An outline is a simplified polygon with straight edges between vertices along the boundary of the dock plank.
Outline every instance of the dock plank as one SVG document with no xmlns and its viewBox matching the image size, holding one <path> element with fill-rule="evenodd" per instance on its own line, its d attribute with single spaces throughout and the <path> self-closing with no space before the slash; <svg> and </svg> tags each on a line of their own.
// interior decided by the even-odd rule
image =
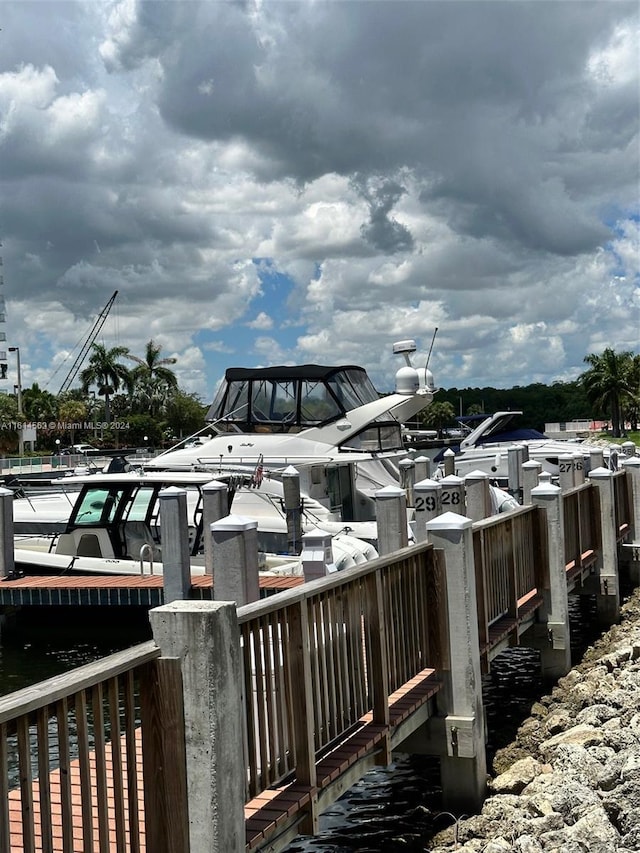
<svg viewBox="0 0 640 853">
<path fill-rule="evenodd" d="M 0 580 L 0 606 L 137 606 L 156 607 L 164 603 L 163 576 L 148 575 L 57 575 L 51 576 L 26 575 L 19 578 Z M 300 576 L 260 576 L 259 581 L 261 597 L 299 586 L 305 579 Z M 191 575 L 191 598 L 209 601 L 213 596 L 213 578 L 206 575 Z"/>
</svg>

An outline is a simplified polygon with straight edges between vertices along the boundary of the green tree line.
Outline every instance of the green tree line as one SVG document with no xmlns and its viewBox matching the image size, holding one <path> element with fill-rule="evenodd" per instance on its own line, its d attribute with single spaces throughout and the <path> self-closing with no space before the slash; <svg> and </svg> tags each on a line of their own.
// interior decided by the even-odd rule
<svg viewBox="0 0 640 853">
<path fill-rule="evenodd" d="M 55 396 L 35 383 L 22 391 L 22 416 L 18 411 L 17 395 L 0 395 L 0 451 L 11 454 L 17 449 L 18 431 L 1 424 L 28 422 L 54 425 L 39 428 L 36 450 L 51 452 L 58 446 L 83 442 L 105 447 L 150 445 L 159 446 L 191 434 L 205 426 L 204 416 L 208 407 L 198 396 L 180 389 L 173 368 L 176 358 L 162 356 L 162 347 L 151 339 L 146 343 L 144 356 L 137 356 L 124 346 L 108 348 L 102 343 L 93 343 L 87 364 L 79 375 L 81 386 Z M 83 427 L 60 428 L 61 424 L 78 425 Z M 100 425 L 83 428 L 85 424 Z"/>
<path fill-rule="evenodd" d="M 613 437 L 623 436 L 626 424 L 632 431 L 637 431 L 640 418 L 640 355 L 627 351 L 618 353 L 608 347 L 600 354 L 588 354 L 583 361 L 590 367 L 573 382 L 538 383 L 505 389 L 471 387 L 442 389 L 438 391 L 431 406 L 421 413 L 420 420 L 423 425 L 441 430 L 455 425 L 456 416 L 512 410 L 523 412 L 522 425 L 543 431 L 546 423 L 568 422 L 585 419 L 609 422 Z"/>
<path fill-rule="evenodd" d="M 55 424 L 54 428 L 39 429 L 37 450 L 48 452 L 55 448 L 57 438 L 61 445 L 85 442 L 105 446 L 137 446 L 143 443 L 159 446 L 191 434 L 202 428 L 207 407 L 197 396 L 180 390 L 174 371 L 175 357 L 163 357 L 161 346 L 151 340 L 146 343 L 144 356 L 136 356 L 123 346 L 109 348 L 94 342 L 87 365 L 79 374 L 81 387 L 56 396 L 34 384 L 22 392 L 22 421 Z M 522 425 L 544 430 L 546 423 L 587 419 L 609 421 L 613 437 L 624 434 L 625 425 L 636 431 L 640 417 L 640 356 L 630 351 L 619 353 L 607 347 L 601 354 L 588 354 L 584 360 L 589 368 L 574 382 L 539 383 L 507 389 L 483 388 L 452 388 L 439 390 L 433 403 L 418 418 L 422 425 L 440 430 L 455 426 L 455 416 L 509 410 L 523 411 Z M 16 395 L 0 395 L 0 452 L 15 453 L 18 441 L 18 431 L 2 427 L 3 423 L 20 421 Z M 100 429 L 61 429 L 56 425 L 86 423 L 101 424 Z"/>
</svg>

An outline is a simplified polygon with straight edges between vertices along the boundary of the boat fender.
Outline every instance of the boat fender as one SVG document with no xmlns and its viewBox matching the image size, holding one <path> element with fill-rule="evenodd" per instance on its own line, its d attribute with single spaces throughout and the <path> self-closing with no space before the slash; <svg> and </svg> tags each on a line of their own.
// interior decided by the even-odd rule
<svg viewBox="0 0 640 853">
<path fill-rule="evenodd" d="M 498 514 L 511 511 L 515 509 L 519 508 L 519 504 L 515 498 L 507 492 L 500 488 L 493 486 L 490 489 L 493 514 Z"/>
</svg>

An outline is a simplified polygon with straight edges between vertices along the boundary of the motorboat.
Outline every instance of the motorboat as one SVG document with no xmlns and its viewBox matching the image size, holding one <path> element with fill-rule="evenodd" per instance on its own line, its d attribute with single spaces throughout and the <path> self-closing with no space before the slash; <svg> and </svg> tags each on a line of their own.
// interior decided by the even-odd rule
<svg viewBox="0 0 640 853">
<path fill-rule="evenodd" d="M 162 573 L 162 543 L 160 497 L 162 490 L 172 487 L 184 489 L 187 495 L 189 546 L 194 573 L 204 573 L 203 544 L 203 487 L 213 480 L 207 472 L 164 472 L 139 469 L 120 473 L 78 475 L 63 479 L 63 491 L 19 498 L 13 501 L 15 556 L 16 570 L 28 573 L 98 573 L 103 574 Z M 288 552 L 286 512 L 282 500 L 282 484 L 274 482 L 273 487 L 264 491 L 251 490 L 251 501 L 243 501 L 243 511 L 250 510 L 257 523 L 261 570 L 281 574 L 302 574 L 302 566 L 299 555 Z M 337 571 L 378 556 L 371 542 L 356 539 L 347 526 L 329 523 L 325 530 L 331 534 L 332 559 Z M 242 479 L 226 477 L 221 480 L 227 487 L 227 507 L 232 511 L 235 494 L 242 490 Z M 303 531 L 316 528 L 313 502 L 309 502 Z"/>
<path fill-rule="evenodd" d="M 623 455 L 623 447 L 616 445 L 601 447 L 587 441 L 552 439 L 537 430 L 519 427 L 516 421 L 523 416 L 523 411 L 500 411 L 490 415 L 477 415 L 457 418 L 465 433 L 459 444 L 441 450 L 434 460 L 443 469 L 444 455 L 449 448 L 454 452 L 455 475 L 462 477 L 477 470 L 486 472 L 498 483 L 507 483 L 509 474 L 508 468 L 509 448 L 522 445 L 529 460 L 540 462 L 543 471 L 554 477 L 559 476 L 559 458 L 569 456 L 580 456 L 587 471 L 589 470 L 592 450 L 601 450 L 607 465 L 615 469 L 618 457 Z"/>
</svg>

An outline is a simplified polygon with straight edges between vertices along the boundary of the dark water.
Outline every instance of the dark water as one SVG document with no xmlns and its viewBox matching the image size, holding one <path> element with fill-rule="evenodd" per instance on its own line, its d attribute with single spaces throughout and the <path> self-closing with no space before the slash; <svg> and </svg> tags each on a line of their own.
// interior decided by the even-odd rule
<svg viewBox="0 0 640 853">
<path fill-rule="evenodd" d="M 150 639 L 151 633 L 146 610 L 134 608 L 61 608 L 25 608 L 5 623 L 0 641 L 0 696 L 9 693 Z"/>
<path fill-rule="evenodd" d="M 396 755 L 393 766 L 371 771 L 320 817 L 321 834 L 313 838 L 299 837 L 287 849 L 288 853 L 375 853 L 424 853 L 434 834 L 455 822 L 457 817 L 443 810 L 438 759 L 427 756 Z M 131 609 L 105 608 L 106 612 L 76 608 L 59 609 L 44 613 L 25 610 L 5 631 L 0 646 L 0 695 L 15 690 L 150 638 L 151 634 L 145 610 L 133 613 Z M 538 653 L 528 648 L 515 648 L 503 653 L 492 662 L 491 672 L 483 680 L 483 693 L 488 729 L 487 762 L 489 768 L 496 750 L 510 743 L 533 703 L 551 687 L 541 679 Z M 601 633 L 595 618 L 594 598 L 571 596 L 570 601 L 572 660 L 577 663 L 587 649 Z"/>
</svg>

